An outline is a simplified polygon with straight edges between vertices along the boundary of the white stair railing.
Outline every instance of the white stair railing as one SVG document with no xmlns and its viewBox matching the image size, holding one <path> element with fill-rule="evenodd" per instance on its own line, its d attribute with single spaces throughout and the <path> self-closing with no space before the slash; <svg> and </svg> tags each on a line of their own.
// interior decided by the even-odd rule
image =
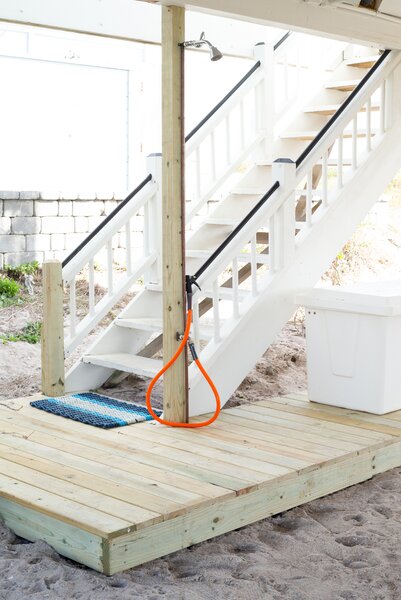
<svg viewBox="0 0 401 600">
<path fill-rule="evenodd" d="M 301 81 L 301 76 L 294 77 L 294 70 L 286 59 L 288 50 L 295 51 L 296 57 L 300 55 L 297 42 L 299 35 L 288 32 L 275 45 L 262 43 L 255 46 L 254 56 L 257 61 L 249 71 L 225 97 L 186 137 L 186 198 L 188 202 L 186 219 L 188 224 L 218 189 L 222 187 L 232 173 L 257 149 L 259 160 L 271 161 L 274 124 L 277 112 L 281 112 L 283 106 L 274 86 L 274 74 L 283 62 L 288 66 L 280 76 L 281 83 L 287 91 L 285 99 L 286 106 L 296 98 Z M 303 65 L 298 60 L 297 74 Z"/>
<path fill-rule="evenodd" d="M 65 324 L 64 341 L 64 348 L 66 356 L 74 350 L 79 344 L 96 326 L 131 287 L 136 281 L 150 278 L 149 272 L 158 273 L 159 245 L 155 235 L 160 217 L 158 186 L 152 174 L 147 177 L 138 188 L 109 215 L 82 243 L 63 263 L 62 274 L 63 282 L 68 298 L 68 317 Z M 115 260 L 116 249 L 113 241 L 118 239 L 120 247 L 118 261 Z M 79 293 L 79 307 L 77 303 L 77 286 L 83 286 L 87 294 Z M 102 296 L 96 294 L 99 285 L 104 292 Z M 141 236 L 135 245 L 133 236 Z M 138 234 L 138 229 L 142 230 L 142 234 Z M 81 299 L 86 295 L 86 301 Z"/>
<path fill-rule="evenodd" d="M 192 332 L 200 358 L 206 369 L 222 350 L 225 341 L 235 329 L 243 315 L 249 312 L 260 296 L 266 293 L 275 278 L 284 273 L 323 214 L 341 198 L 343 189 L 369 157 L 391 125 L 392 93 L 392 73 L 401 60 L 401 53 L 386 51 L 319 134 L 309 145 L 295 163 L 285 159 L 273 163 L 273 185 L 252 211 L 194 275 L 194 279 L 202 291 L 193 290 L 194 320 Z M 199 342 L 199 330 L 206 322 L 212 329 L 209 341 L 200 348 Z M 305 221 L 296 224 L 296 207 L 301 195 L 305 200 Z M 200 378 L 196 370 L 190 367 L 190 389 L 194 388 Z M 337 152 L 338 162 L 336 169 L 328 169 L 328 157 Z M 246 279 L 239 284 L 240 265 L 249 265 Z M 263 245 L 257 242 L 259 232 L 265 232 L 265 240 Z M 344 164 L 344 151 L 353 157 L 351 163 Z M 370 111 L 373 103 L 380 108 L 376 111 Z M 199 308 L 209 301 L 206 311 Z M 229 398 L 222 398 L 223 404 Z M 200 414 L 198 406 L 195 414 Z"/>
</svg>

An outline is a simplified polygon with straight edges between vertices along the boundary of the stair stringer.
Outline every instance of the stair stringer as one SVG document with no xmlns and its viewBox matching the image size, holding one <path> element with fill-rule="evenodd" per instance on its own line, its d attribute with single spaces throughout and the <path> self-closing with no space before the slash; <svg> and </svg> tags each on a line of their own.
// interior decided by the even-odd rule
<svg viewBox="0 0 401 600">
<path fill-rule="evenodd" d="M 220 343 L 210 342 L 202 353 L 202 361 L 220 393 L 222 405 L 224 405 L 274 340 L 295 309 L 295 295 L 301 291 L 309 290 L 314 286 L 341 248 L 352 235 L 357 225 L 361 222 L 384 189 L 401 166 L 401 122 L 399 119 L 377 142 L 376 146 L 340 191 L 326 209 L 321 208 L 311 229 L 300 236 L 299 243 L 294 259 L 290 265 L 270 278 L 258 297 L 251 302 L 246 313 L 234 323 L 229 331 L 222 331 L 223 337 Z M 191 365 L 189 372 L 190 397 L 189 410 L 190 417 L 214 411 L 215 402 L 207 383 L 197 371 L 195 365 Z"/>
</svg>

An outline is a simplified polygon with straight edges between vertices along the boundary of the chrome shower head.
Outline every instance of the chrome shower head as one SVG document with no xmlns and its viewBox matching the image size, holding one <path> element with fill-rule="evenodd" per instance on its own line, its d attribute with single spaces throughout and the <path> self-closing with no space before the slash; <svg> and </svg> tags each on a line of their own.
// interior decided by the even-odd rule
<svg viewBox="0 0 401 600">
<path fill-rule="evenodd" d="M 222 58 L 223 54 L 219 51 L 217 47 L 213 46 L 209 41 L 205 39 L 205 34 L 203 31 L 200 36 L 199 40 L 192 40 L 184 42 L 178 45 L 185 47 L 194 47 L 199 48 L 203 45 L 207 45 L 209 49 L 210 54 L 210 58 L 212 61 L 216 61 Z"/>
</svg>

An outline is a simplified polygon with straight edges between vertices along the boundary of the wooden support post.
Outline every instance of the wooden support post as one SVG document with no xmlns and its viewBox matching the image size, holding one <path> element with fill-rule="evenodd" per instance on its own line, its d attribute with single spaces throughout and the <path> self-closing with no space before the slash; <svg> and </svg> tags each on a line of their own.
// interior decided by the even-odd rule
<svg viewBox="0 0 401 600">
<path fill-rule="evenodd" d="M 42 390 L 43 394 L 53 397 L 60 395 L 64 393 L 64 344 L 63 321 L 63 295 L 62 272 L 61 262 L 54 260 L 50 260 L 43 263 L 42 274 L 43 272 L 43 319 L 41 336 Z"/>
<path fill-rule="evenodd" d="M 185 304 L 184 281 L 185 257 L 184 249 L 185 239 L 184 161 L 183 100 L 183 49 L 178 44 L 184 41 L 185 27 L 185 9 L 175 6 L 162 6 L 162 200 L 163 208 L 162 212 L 163 222 L 162 228 L 163 244 L 163 355 L 165 363 L 173 356 L 179 344 L 178 336 L 184 332 L 185 322 Z M 171 421 L 186 422 L 188 418 L 187 385 L 187 356 L 185 350 L 176 362 L 164 375 L 164 418 Z"/>
</svg>

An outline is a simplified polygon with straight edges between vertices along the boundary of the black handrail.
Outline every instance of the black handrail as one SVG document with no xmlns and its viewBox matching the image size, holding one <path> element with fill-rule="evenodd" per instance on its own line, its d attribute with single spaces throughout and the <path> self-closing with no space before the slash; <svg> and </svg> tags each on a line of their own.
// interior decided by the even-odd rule
<svg viewBox="0 0 401 600">
<path fill-rule="evenodd" d="M 291 35 L 292 31 L 287 31 L 274 45 L 273 47 L 273 51 L 276 51 L 288 38 Z"/>
<path fill-rule="evenodd" d="M 107 223 L 111 221 L 118 212 L 139 192 L 144 188 L 146 184 L 152 180 L 152 176 L 153 175 L 149 174 L 123 201 L 119 203 L 117 207 L 83 240 L 62 262 L 63 269 L 100 231 L 104 228 Z"/>
<path fill-rule="evenodd" d="M 229 243 L 233 240 L 249 221 L 261 208 L 272 195 L 280 186 L 279 181 L 276 181 L 253 208 L 242 220 L 222 243 L 218 247 L 212 254 L 196 272 L 191 278 L 191 283 L 194 283 L 222 252 Z"/>
<path fill-rule="evenodd" d="M 245 82 L 261 65 L 261 61 L 257 61 L 252 67 L 236 85 L 226 94 L 222 100 L 218 102 L 215 106 L 185 137 L 185 142 L 188 142 L 203 126 L 229 99 Z"/>
<path fill-rule="evenodd" d="M 315 138 L 310 143 L 300 155 L 295 162 L 297 168 L 298 168 L 322 138 L 333 125 L 340 116 L 353 100 L 360 91 L 389 54 L 392 50 L 385 50 L 375 64 L 363 78 L 339 108 L 319 132 Z"/>
<path fill-rule="evenodd" d="M 249 78 L 261 65 L 261 61 L 257 61 L 252 67 L 244 76 L 215 106 L 189 133 L 185 137 L 185 142 L 188 142 L 203 126 L 233 95 Z M 277 50 L 283 43 L 287 40 L 291 33 L 289 30 L 285 35 L 280 38 L 273 47 L 273 51 Z"/>
</svg>

